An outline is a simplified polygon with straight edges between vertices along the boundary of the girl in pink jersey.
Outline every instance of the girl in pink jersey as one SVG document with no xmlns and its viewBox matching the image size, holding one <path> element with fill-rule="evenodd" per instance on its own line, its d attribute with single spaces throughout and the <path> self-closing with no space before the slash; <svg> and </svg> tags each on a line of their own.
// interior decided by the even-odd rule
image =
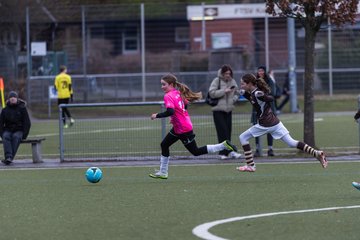
<svg viewBox="0 0 360 240">
<path fill-rule="evenodd" d="M 236 152 L 237 148 L 227 140 L 222 143 L 203 146 L 199 148 L 196 143 L 191 120 L 187 110 L 187 104 L 202 98 L 201 92 L 196 93 L 191 91 L 185 84 L 178 82 L 176 77 L 170 73 L 161 78 L 161 87 L 165 94 L 164 97 L 164 103 L 166 107 L 166 111 L 159 113 L 153 113 L 151 116 L 151 120 L 158 118 L 171 117 L 170 123 L 174 126 L 161 142 L 161 147 L 160 170 L 148 175 L 153 178 L 166 179 L 168 178 L 168 166 L 170 153 L 169 148 L 170 146 L 179 140 L 181 140 L 186 149 L 195 156 L 203 155 L 204 154 L 217 152 L 225 149 Z"/>
<path fill-rule="evenodd" d="M 320 150 L 317 150 L 303 142 L 295 140 L 290 136 L 289 132 L 286 128 L 273 112 L 270 103 L 275 100 L 271 94 L 270 96 L 270 88 L 263 79 L 257 78 L 252 74 L 245 74 L 241 80 L 241 93 L 253 106 L 256 111 L 258 122 L 240 135 L 239 138 L 245 155 L 246 165 L 236 168 L 241 172 L 256 172 L 256 167 L 253 158 L 253 156 L 249 141 L 252 138 L 261 136 L 265 134 L 271 134 L 274 139 L 279 139 L 286 143 L 290 147 L 296 148 L 305 152 L 317 158 L 321 164 L 323 168 L 327 167 L 328 163 L 324 152 Z"/>
</svg>

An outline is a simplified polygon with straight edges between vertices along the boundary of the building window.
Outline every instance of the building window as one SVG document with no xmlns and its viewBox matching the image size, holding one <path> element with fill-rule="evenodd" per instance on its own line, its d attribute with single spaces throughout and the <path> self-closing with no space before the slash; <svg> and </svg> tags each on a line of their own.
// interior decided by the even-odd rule
<svg viewBox="0 0 360 240">
<path fill-rule="evenodd" d="M 138 29 L 137 27 L 134 27 L 130 28 L 126 28 L 124 32 L 123 30 L 123 45 L 122 43 L 123 49 L 123 54 L 132 54 L 139 53 L 139 47 L 140 49 L 139 42 L 139 38 Z"/>
<path fill-rule="evenodd" d="M 189 42 L 189 28 L 187 27 L 179 27 L 175 28 L 175 42 L 179 43 L 184 42 Z"/>
</svg>

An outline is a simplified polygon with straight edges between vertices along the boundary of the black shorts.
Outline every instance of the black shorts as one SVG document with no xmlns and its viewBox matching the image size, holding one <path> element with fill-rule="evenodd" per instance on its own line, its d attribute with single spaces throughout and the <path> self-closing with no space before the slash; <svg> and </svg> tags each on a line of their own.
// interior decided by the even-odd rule
<svg viewBox="0 0 360 240">
<path fill-rule="evenodd" d="M 194 135 L 193 131 L 186 132 L 181 134 L 176 134 L 172 128 L 170 131 L 170 134 L 176 137 L 181 140 L 184 145 L 186 145 L 192 142 L 195 138 L 195 133 Z"/>
<path fill-rule="evenodd" d="M 58 101 L 58 105 L 63 104 L 68 104 L 70 100 L 70 98 L 66 98 L 60 99 L 59 97 Z"/>
</svg>

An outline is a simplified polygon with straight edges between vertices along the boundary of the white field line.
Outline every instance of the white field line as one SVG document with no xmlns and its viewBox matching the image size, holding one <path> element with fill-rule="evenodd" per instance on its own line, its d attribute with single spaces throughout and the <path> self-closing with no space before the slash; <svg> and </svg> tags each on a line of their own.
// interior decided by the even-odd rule
<svg viewBox="0 0 360 240">
<path fill-rule="evenodd" d="M 265 217 L 269 217 L 281 215 L 285 215 L 303 213 L 305 213 L 327 211 L 342 209 L 349 209 L 360 208 L 360 205 L 356 205 L 352 206 L 332 207 L 327 208 L 309 209 L 299 210 L 289 211 L 277 212 L 258 214 L 254 215 L 242 216 L 224 219 L 206 223 L 199 225 L 192 230 L 192 233 L 198 237 L 203 239 L 210 240 L 227 240 L 227 239 L 219 237 L 210 233 L 209 229 L 213 227 L 221 224 L 244 220 L 248 219 L 252 219 Z"/>
</svg>

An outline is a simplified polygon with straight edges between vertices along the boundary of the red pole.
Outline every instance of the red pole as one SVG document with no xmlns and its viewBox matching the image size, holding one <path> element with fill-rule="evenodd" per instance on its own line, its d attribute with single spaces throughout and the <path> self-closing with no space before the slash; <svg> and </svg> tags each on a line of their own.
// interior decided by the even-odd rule
<svg viewBox="0 0 360 240">
<path fill-rule="evenodd" d="M 0 77 L 0 89 L 1 93 L 2 107 L 3 108 L 5 107 L 5 103 L 4 90 L 4 82 L 2 77 Z"/>
</svg>

